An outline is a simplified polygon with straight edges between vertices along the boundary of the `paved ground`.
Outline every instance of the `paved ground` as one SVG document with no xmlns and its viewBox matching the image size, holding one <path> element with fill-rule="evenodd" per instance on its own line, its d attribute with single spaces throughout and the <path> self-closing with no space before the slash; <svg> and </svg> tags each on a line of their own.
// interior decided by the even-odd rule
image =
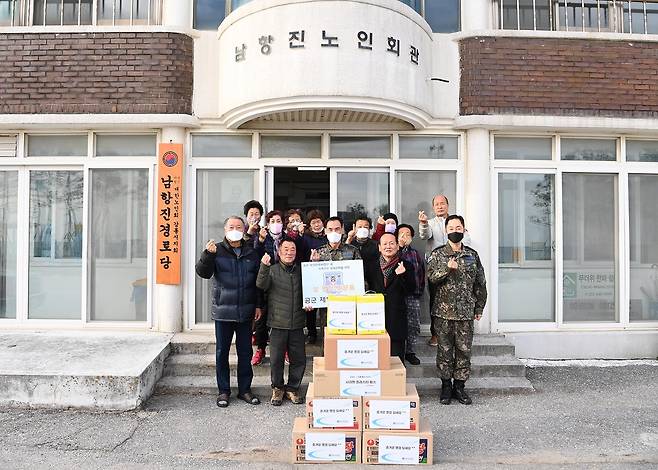
<svg viewBox="0 0 658 470">
<path fill-rule="evenodd" d="M 421 396 L 421 413 L 430 418 L 436 439 L 434 455 L 439 468 L 467 468 L 599 468 L 603 469 L 658 468 L 658 368 L 647 364 L 611 368 L 538 368 L 529 370 L 529 376 L 537 390 L 536 394 L 504 397 L 475 397 L 475 404 L 469 407 L 457 404 L 443 407 L 435 396 Z M 289 468 L 289 439 L 293 418 L 302 414 L 304 408 L 287 403 L 280 409 L 264 404 L 254 408 L 236 400 L 227 410 L 218 409 L 208 396 L 156 396 L 150 400 L 144 410 L 121 413 L 0 409 L 0 469 L 82 468 L 86 469 L 243 468 Z"/>
</svg>

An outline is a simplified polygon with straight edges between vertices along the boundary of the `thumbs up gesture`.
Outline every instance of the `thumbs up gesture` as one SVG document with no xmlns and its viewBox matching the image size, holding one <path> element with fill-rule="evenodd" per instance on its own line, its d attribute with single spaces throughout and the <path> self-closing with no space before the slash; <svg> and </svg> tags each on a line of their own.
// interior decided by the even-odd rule
<svg viewBox="0 0 658 470">
<path fill-rule="evenodd" d="M 400 262 L 395 270 L 395 272 L 396 274 L 401 275 L 405 273 L 406 271 L 406 269 L 403 263 L 404 262 Z"/>
<path fill-rule="evenodd" d="M 262 258 L 261 261 L 261 263 L 267 266 L 270 266 L 271 262 L 271 258 L 269 254 L 267 253 L 265 253 Z"/>
</svg>

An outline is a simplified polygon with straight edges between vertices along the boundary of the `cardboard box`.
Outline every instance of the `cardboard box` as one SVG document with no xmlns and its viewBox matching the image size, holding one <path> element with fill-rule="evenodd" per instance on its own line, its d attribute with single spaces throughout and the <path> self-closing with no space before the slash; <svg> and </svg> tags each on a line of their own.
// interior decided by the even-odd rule
<svg viewBox="0 0 658 470">
<path fill-rule="evenodd" d="M 313 363 L 314 394 L 325 396 L 403 396 L 406 392 L 406 369 L 398 357 L 389 357 L 389 368 L 382 370 L 326 370 L 325 365 L 325 358 L 315 357 Z"/>
<path fill-rule="evenodd" d="M 371 430 L 363 432 L 362 451 L 362 463 L 367 464 L 399 464 L 404 463 L 433 465 L 433 435 L 429 422 L 425 419 L 420 419 L 420 432 L 410 433 L 394 433 Z M 417 455 L 418 461 L 413 461 L 413 454 Z"/>
<path fill-rule="evenodd" d="M 409 383 L 406 387 L 406 394 L 402 396 L 374 397 L 367 397 L 363 398 L 363 430 L 376 430 L 380 431 L 393 430 L 396 432 L 418 432 L 420 404 L 419 397 L 415 385 Z"/>
<path fill-rule="evenodd" d="M 388 334 L 376 335 L 354 335 L 350 336 L 326 334 L 324 340 L 324 348 L 325 366 L 327 370 L 344 369 L 377 369 L 381 370 L 390 368 L 390 338 Z"/>
<path fill-rule="evenodd" d="M 307 425 L 307 418 L 299 417 L 294 419 L 294 425 L 292 433 L 292 448 L 291 459 L 292 463 L 311 463 L 315 464 L 322 463 L 360 463 L 361 457 L 361 432 L 344 430 L 310 430 Z"/>
<path fill-rule="evenodd" d="M 386 333 L 385 320 L 385 302 L 383 294 L 367 294 L 356 297 L 357 323 L 357 334 L 362 335 L 376 335 Z"/>
<path fill-rule="evenodd" d="M 327 301 L 327 321 L 326 334 L 339 335 L 354 335 L 357 333 L 356 312 L 356 296 L 349 296 L 329 295 Z"/>
<path fill-rule="evenodd" d="M 362 401 L 361 397 L 346 397 L 326 396 L 318 395 L 314 389 L 314 384 L 312 381 L 308 387 L 306 398 L 306 407 L 308 422 L 308 427 L 314 429 L 333 429 L 362 430 Z"/>
</svg>

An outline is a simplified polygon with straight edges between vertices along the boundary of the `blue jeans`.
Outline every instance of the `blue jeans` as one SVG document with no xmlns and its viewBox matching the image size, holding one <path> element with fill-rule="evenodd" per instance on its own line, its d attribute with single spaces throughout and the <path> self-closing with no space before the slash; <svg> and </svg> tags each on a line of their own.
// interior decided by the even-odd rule
<svg viewBox="0 0 658 470">
<path fill-rule="evenodd" d="M 228 321 L 215 321 L 216 351 L 216 376 L 219 393 L 225 393 L 230 395 L 230 382 L 229 353 L 234 333 L 236 338 L 235 340 L 238 359 L 238 369 L 237 373 L 238 385 L 238 391 L 240 395 L 250 391 L 253 377 L 253 372 L 251 364 L 252 350 L 251 344 L 252 326 L 251 321 L 241 323 Z"/>
</svg>

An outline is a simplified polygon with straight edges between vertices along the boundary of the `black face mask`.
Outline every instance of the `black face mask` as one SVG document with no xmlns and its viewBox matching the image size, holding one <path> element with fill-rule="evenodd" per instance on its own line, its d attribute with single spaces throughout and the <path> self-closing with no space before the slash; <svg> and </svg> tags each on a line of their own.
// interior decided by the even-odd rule
<svg viewBox="0 0 658 470">
<path fill-rule="evenodd" d="M 461 242 L 464 236 L 465 235 L 461 232 L 453 232 L 448 234 L 448 238 L 451 242 L 456 243 L 457 243 Z"/>
</svg>

